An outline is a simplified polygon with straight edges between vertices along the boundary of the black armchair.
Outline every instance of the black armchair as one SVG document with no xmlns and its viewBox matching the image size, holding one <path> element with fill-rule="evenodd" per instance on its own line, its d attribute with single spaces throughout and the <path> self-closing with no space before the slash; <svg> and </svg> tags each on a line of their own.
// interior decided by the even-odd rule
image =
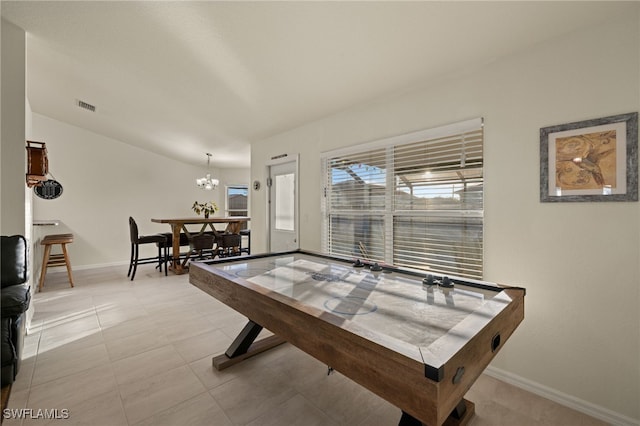
<svg viewBox="0 0 640 426">
<path fill-rule="evenodd" d="M 3 387 L 14 382 L 20 366 L 25 332 L 25 313 L 30 303 L 30 287 L 27 283 L 28 278 L 27 261 L 27 244 L 25 238 L 19 234 L 13 236 L 1 236 L 0 246 L 1 254 L 0 272 L 1 277 L 1 383 Z"/>
</svg>

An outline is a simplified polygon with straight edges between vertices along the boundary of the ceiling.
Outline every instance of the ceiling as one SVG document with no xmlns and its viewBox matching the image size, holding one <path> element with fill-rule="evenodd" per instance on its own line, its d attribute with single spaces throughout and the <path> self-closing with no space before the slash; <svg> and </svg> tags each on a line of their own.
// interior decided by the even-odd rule
<svg viewBox="0 0 640 426">
<path fill-rule="evenodd" d="M 448 75 L 473 69 L 527 47 L 629 11 L 632 2 L 524 2 L 429 2 L 302 2 L 127 1 L 111 2 L 85 1 L 1 1 L 2 17 L 27 31 L 27 94 L 32 111 L 189 164 L 206 164 L 206 152 L 212 152 L 212 165 L 219 167 L 249 167 L 251 143 L 355 106 L 425 87 Z M 79 99 L 97 107 L 92 113 L 77 106 Z"/>
</svg>

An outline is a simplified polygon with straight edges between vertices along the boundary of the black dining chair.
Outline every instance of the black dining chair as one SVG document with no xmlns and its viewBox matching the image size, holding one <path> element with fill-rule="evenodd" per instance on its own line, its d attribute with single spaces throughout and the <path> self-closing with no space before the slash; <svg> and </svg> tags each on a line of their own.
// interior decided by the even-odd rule
<svg viewBox="0 0 640 426">
<path fill-rule="evenodd" d="M 220 258 L 224 257 L 235 256 L 239 256 L 241 253 L 241 235 L 231 233 L 223 232 L 216 235 L 216 253 Z"/>
<path fill-rule="evenodd" d="M 251 253 L 251 230 L 249 229 L 244 229 L 239 231 L 239 233 L 241 237 L 240 244 L 240 253 L 247 253 L 249 256 Z M 247 237 L 247 245 L 245 246 L 242 245 L 243 241 L 243 237 Z"/>
<path fill-rule="evenodd" d="M 202 234 L 192 236 L 189 240 L 190 250 L 182 262 L 182 266 L 185 267 L 190 260 L 202 260 L 215 257 L 214 248 L 215 236 L 210 233 L 204 233 Z"/>
<path fill-rule="evenodd" d="M 135 221 L 132 217 L 129 217 L 129 222 L 131 246 L 131 252 L 129 270 L 127 275 L 133 282 L 138 264 L 146 264 L 155 263 L 161 272 L 164 259 L 162 253 L 162 247 L 166 246 L 167 242 L 166 236 L 162 234 L 158 234 L 146 236 L 139 235 L 138 227 Z M 139 246 L 145 244 L 157 244 L 158 253 L 157 256 L 144 258 L 139 258 Z"/>
</svg>

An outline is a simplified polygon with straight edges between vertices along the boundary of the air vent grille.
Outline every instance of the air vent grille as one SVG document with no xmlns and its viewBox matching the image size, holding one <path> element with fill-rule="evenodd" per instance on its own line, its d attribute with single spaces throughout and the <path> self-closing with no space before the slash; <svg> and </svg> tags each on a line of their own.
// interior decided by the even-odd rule
<svg viewBox="0 0 640 426">
<path fill-rule="evenodd" d="M 77 102 L 79 107 L 90 111 L 93 112 L 95 112 L 96 108 L 95 106 L 81 100 L 78 100 Z"/>
</svg>

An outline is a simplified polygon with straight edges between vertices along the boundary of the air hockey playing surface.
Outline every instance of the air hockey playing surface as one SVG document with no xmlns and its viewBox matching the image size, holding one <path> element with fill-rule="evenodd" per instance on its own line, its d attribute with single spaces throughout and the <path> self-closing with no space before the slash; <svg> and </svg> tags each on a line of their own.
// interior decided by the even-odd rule
<svg viewBox="0 0 640 426">
<path fill-rule="evenodd" d="M 268 289 L 292 298 L 307 305 L 326 311 L 390 337 L 418 346 L 428 346 L 496 296 L 496 291 L 460 285 L 447 289 L 436 285 L 428 286 L 418 279 L 401 273 L 373 272 L 367 267 L 359 267 L 302 254 L 274 258 L 263 258 L 245 262 L 219 265 L 222 270 Z"/>
</svg>

